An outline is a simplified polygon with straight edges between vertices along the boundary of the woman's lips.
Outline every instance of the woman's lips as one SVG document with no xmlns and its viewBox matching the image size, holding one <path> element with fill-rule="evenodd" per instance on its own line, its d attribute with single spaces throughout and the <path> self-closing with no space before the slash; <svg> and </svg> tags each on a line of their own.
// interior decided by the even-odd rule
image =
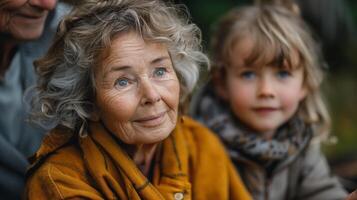
<svg viewBox="0 0 357 200">
<path fill-rule="evenodd" d="M 45 17 L 47 13 L 47 11 L 41 11 L 37 12 L 33 11 L 23 11 L 21 12 L 17 12 L 16 15 L 17 16 L 21 17 L 26 18 L 36 19 Z"/>
<path fill-rule="evenodd" d="M 158 114 L 157 114 L 144 117 L 134 120 L 135 123 L 139 123 L 144 126 L 148 127 L 152 127 L 160 125 L 163 121 L 166 113 L 166 111 Z"/>
<path fill-rule="evenodd" d="M 36 19 L 44 17 L 44 15 L 34 15 L 24 14 L 18 13 L 17 16 L 25 18 Z"/>
<path fill-rule="evenodd" d="M 35 15 L 21 14 L 18 14 L 14 15 L 14 20 L 20 20 L 21 23 L 30 24 L 42 24 L 42 22 L 46 20 L 47 15 Z"/>
</svg>

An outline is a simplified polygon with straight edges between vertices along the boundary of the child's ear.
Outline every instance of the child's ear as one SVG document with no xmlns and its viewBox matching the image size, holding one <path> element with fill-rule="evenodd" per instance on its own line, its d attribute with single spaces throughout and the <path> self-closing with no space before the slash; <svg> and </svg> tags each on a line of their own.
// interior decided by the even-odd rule
<svg viewBox="0 0 357 200">
<path fill-rule="evenodd" d="M 301 102 L 303 100 L 303 98 L 304 100 L 307 95 L 309 90 L 308 90 L 307 86 L 304 85 L 300 90 L 300 93 L 299 98 Z"/>
<path fill-rule="evenodd" d="M 227 100 L 228 100 L 228 96 L 226 87 L 225 74 L 224 69 L 222 69 L 214 71 L 212 75 L 212 79 L 215 91 L 222 99 Z"/>
</svg>

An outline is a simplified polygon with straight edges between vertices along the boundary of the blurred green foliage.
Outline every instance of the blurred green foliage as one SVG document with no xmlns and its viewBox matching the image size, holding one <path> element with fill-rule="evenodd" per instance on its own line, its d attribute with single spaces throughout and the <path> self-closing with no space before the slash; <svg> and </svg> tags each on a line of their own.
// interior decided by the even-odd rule
<svg viewBox="0 0 357 200">
<path fill-rule="evenodd" d="M 331 117 L 333 122 L 332 127 L 331 135 L 336 136 L 338 140 L 336 145 L 325 145 L 324 149 L 329 157 L 334 159 L 338 159 L 345 156 L 355 155 L 355 158 L 357 158 L 357 105 L 356 107 L 357 99 L 357 79 L 355 73 L 349 73 L 347 70 L 346 72 L 334 73 L 329 73 L 325 81 L 324 88 L 324 92 L 326 95 L 327 102 L 329 103 Z"/>
</svg>

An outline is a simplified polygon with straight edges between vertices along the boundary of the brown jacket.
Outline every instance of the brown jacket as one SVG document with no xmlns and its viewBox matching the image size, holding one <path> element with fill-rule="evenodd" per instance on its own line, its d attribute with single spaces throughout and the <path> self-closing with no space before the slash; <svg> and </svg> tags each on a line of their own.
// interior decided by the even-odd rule
<svg viewBox="0 0 357 200">
<path fill-rule="evenodd" d="M 154 166 L 153 177 L 151 182 L 142 174 L 133 161 L 121 148 L 116 141 L 104 128 L 100 123 L 90 123 L 90 132 L 86 138 L 75 137 L 64 129 L 55 129 L 46 137 L 41 147 L 34 157 L 33 165 L 28 172 L 25 195 L 25 199 L 71 199 L 75 198 L 96 199 L 111 199 L 134 200 L 141 199 L 156 200 L 165 199 L 228 200 L 251 199 L 241 180 L 227 156 L 224 149 L 217 138 L 207 129 L 187 117 L 183 117 L 171 135 L 160 144 L 156 152 L 156 160 Z"/>
</svg>

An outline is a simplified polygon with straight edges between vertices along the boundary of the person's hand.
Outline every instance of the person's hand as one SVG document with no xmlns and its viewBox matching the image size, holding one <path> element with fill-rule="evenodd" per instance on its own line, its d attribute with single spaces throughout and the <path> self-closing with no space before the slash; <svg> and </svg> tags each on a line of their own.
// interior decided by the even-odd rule
<svg viewBox="0 0 357 200">
<path fill-rule="evenodd" d="M 7 11 L 8 6 L 9 8 L 10 0 L 0 0 L 0 32 L 4 30 L 6 26 L 6 24 L 9 18 L 9 15 Z"/>
<path fill-rule="evenodd" d="M 7 3 L 8 5 L 9 0 L 0 0 L 0 10 L 4 8 L 6 5 Z"/>
<path fill-rule="evenodd" d="M 0 0 L 0 13 L 1 11 L 1 10 L 6 9 L 11 9 L 19 7 L 25 4 L 27 0 Z"/>
<path fill-rule="evenodd" d="M 356 190 L 350 194 L 345 200 L 357 200 L 357 190 Z"/>
<path fill-rule="evenodd" d="M 0 32 L 5 30 L 7 28 L 7 24 L 12 15 L 16 10 L 17 9 L 22 6 L 25 5 L 26 1 L 27 0 L 0 0 Z"/>
</svg>

